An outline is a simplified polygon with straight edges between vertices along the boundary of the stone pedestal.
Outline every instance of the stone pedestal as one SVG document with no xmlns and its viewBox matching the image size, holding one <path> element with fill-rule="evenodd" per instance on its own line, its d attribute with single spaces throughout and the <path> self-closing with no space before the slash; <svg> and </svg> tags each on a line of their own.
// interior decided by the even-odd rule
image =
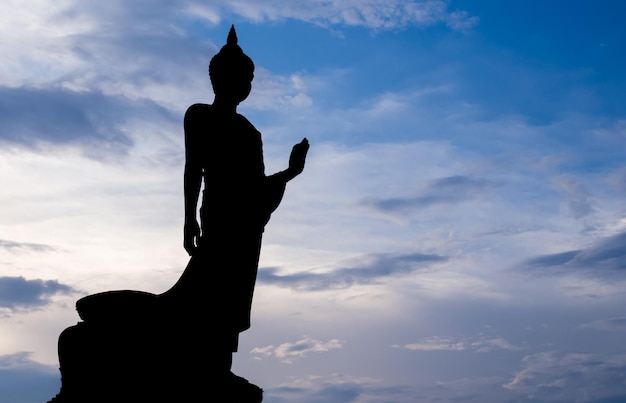
<svg viewBox="0 0 626 403">
<path fill-rule="evenodd" d="M 211 328 L 211 322 L 184 312 L 175 302 L 164 296 L 138 291 L 123 290 L 91 295 L 78 301 L 77 308 L 82 321 L 64 330 L 59 337 L 58 345 L 62 384 L 61 392 L 48 403 L 91 403 L 184 402 L 257 403 L 262 401 L 262 389 L 229 372 L 232 349 L 232 340 L 227 340 L 223 334 Z"/>
</svg>

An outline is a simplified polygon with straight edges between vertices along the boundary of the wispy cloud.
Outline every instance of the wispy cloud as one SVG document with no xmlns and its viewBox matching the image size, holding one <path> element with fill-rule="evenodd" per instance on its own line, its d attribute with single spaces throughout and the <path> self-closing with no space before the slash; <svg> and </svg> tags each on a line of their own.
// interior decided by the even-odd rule
<svg viewBox="0 0 626 403">
<path fill-rule="evenodd" d="M 411 197 L 402 197 L 383 199 L 366 200 L 361 204 L 382 212 L 401 213 L 406 213 L 415 209 L 428 207 L 433 205 L 444 204 L 454 204 L 474 199 L 483 195 L 500 185 L 498 182 L 482 179 L 468 177 L 468 176 L 457 175 L 431 180 L 419 195 Z"/>
<path fill-rule="evenodd" d="M 246 102 L 246 107 L 249 107 L 262 110 L 268 110 L 283 111 L 288 108 L 296 108 L 307 107 L 311 105 L 313 101 L 307 93 L 306 81 L 301 74 L 293 74 L 287 77 L 276 75 L 261 67 L 255 67 L 255 87 L 250 97 Z"/>
<path fill-rule="evenodd" d="M 522 264 L 521 269 L 528 269 L 541 270 L 541 273 L 550 274 L 548 273 L 556 274 L 566 272 L 583 272 L 600 277 L 622 272 L 626 269 L 626 231 L 612 236 L 600 239 L 591 245 L 585 248 L 544 255 L 535 257 L 528 260 Z"/>
<path fill-rule="evenodd" d="M 362 385 L 354 383 L 341 383 L 337 384 L 327 384 L 317 390 L 308 393 L 305 399 L 307 402 L 316 403 L 322 403 L 334 401 L 335 402 L 356 402 L 359 397 L 363 394 L 364 390 Z"/>
<path fill-rule="evenodd" d="M 554 179 L 556 187 L 565 194 L 569 211 L 576 218 L 582 218 L 587 216 L 595 211 L 593 204 L 593 199 L 591 194 L 577 178 L 571 175 L 563 175 Z"/>
<path fill-rule="evenodd" d="M 376 284 L 390 276 L 405 275 L 428 268 L 432 264 L 444 262 L 448 259 L 441 255 L 415 253 L 404 255 L 391 255 L 379 254 L 367 256 L 359 266 L 337 268 L 324 273 L 310 271 L 280 275 L 278 268 L 263 268 L 259 270 L 258 281 L 267 284 L 291 288 L 301 291 L 322 291 L 332 289 L 343 289 L 358 285 Z"/>
<path fill-rule="evenodd" d="M 484 335 L 480 335 L 474 338 L 442 337 L 435 336 L 423 339 L 414 343 L 405 344 L 402 348 L 413 351 L 472 351 L 481 353 L 490 352 L 494 350 L 505 350 L 514 351 L 521 350 L 521 347 L 516 346 L 505 339 L 501 337 L 488 337 Z"/>
<path fill-rule="evenodd" d="M 289 342 L 276 346 L 257 347 L 251 350 L 251 354 L 256 354 L 258 358 L 274 357 L 286 364 L 291 364 L 295 359 L 303 358 L 312 353 L 322 353 L 334 349 L 338 349 L 342 348 L 345 342 L 337 339 L 332 339 L 325 342 L 320 340 L 314 339 L 307 336 L 295 342 Z"/>
<path fill-rule="evenodd" d="M 284 403 L 296 401 L 302 401 L 314 403 L 342 402 L 356 402 L 365 401 L 375 403 L 392 402 L 403 403 L 410 403 L 418 401 L 418 396 L 424 397 L 422 393 L 415 390 L 415 385 L 404 385 L 383 386 L 378 378 L 356 377 L 340 373 L 334 373 L 326 376 L 311 376 L 300 378 L 292 378 L 291 382 L 277 387 L 266 389 L 265 394 L 270 401 Z"/>
<path fill-rule="evenodd" d="M 19 352 L 13 354 L 0 356 L 0 370 L 5 370 L 9 369 L 22 368 L 30 367 L 45 368 L 43 365 L 35 361 L 31 360 L 32 353 L 26 352 Z"/>
<path fill-rule="evenodd" d="M 616 317 L 614 318 L 609 318 L 596 320 L 589 323 L 581 325 L 581 328 L 586 329 L 590 329 L 606 331 L 626 331 L 626 317 Z"/>
<path fill-rule="evenodd" d="M 522 362 L 522 368 L 504 387 L 528 398 L 540 399 L 544 401 L 605 401 L 610 402 L 625 401 L 626 393 L 617 391 L 623 391 L 625 386 L 623 374 L 626 369 L 626 356 L 622 354 L 609 355 L 590 353 L 562 352 L 544 352 L 525 356 Z"/>
<path fill-rule="evenodd" d="M 292 1 L 278 0 L 259 2 L 248 0 L 241 0 L 234 2 L 228 2 L 225 8 L 234 13 L 256 22 L 273 21 L 291 18 L 324 26 L 341 24 L 351 26 L 363 26 L 373 29 L 392 29 L 401 28 L 413 25 L 422 27 L 442 23 L 455 30 L 465 30 L 474 27 L 479 21 L 478 17 L 471 15 L 465 11 L 459 10 L 449 11 L 448 2 L 441 0 L 375 0 L 353 1 L 336 1 L 330 2 L 322 0 L 302 1 Z M 210 20 L 215 20 L 212 13 Z"/>
<path fill-rule="evenodd" d="M 20 242 L 5 240 L 0 239 L 0 249 L 11 251 L 19 251 L 42 252 L 53 252 L 58 250 L 50 245 L 43 244 L 33 243 Z"/>
</svg>

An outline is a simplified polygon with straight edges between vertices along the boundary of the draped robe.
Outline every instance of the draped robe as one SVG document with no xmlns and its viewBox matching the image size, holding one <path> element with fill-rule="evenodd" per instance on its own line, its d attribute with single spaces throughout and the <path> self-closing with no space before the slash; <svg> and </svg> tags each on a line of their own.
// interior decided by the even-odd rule
<svg viewBox="0 0 626 403">
<path fill-rule="evenodd" d="M 285 188 L 285 180 L 278 174 L 265 176 L 261 134 L 244 116 L 237 114 L 227 116 L 219 115 L 212 105 L 196 104 L 190 107 L 185 116 L 186 169 L 201 172 L 203 183 L 200 211 L 200 223 L 201 233 L 198 251 L 191 259 L 181 278 L 166 294 L 175 295 L 175 300 L 184 305 L 184 309 L 193 310 L 220 328 L 237 333 L 249 329 L 252 299 L 256 280 L 262 237 L 265 226 L 282 199 Z"/>
</svg>

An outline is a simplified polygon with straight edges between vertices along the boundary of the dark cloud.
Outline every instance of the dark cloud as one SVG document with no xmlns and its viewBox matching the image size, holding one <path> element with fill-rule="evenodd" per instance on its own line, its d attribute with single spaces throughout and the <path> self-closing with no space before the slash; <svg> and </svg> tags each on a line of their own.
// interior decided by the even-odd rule
<svg viewBox="0 0 626 403">
<path fill-rule="evenodd" d="M 41 143 L 66 144 L 77 144 L 98 149 L 99 154 L 107 152 L 124 153 L 134 142 L 120 129 L 129 117 L 140 118 L 150 112 L 158 116 L 168 115 L 167 111 L 146 100 L 135 101 L 119 96 L 109 96 L 97 91 L 80 92 L 59 88 L 0 87 L 0 141 L 36 149 Z"/>
<path fill-rule="evenodd" d="M 504 387 L 515 393 L 525 396 L 539 398 L 546 402 L 572 402 L 576 401 L 593 402 L 625 401 L 619 399 L 624 397 L 626 358 L 623 354 L 608 355 L 580 352 L 544 352 L 525 356 L 522 362 L 522 369 Z"/>
<path fill-rule="evenodd" d="M 598 330 L 611 331 L 626 331 L 626 317 L 618 317 L 614 318 L 601 319 L 597 320 L 590 323 L 581 325 L 582 328 L 594 329 Z"/>
<path fill-rule="evenodd" d="M 19 310 L 27 310 L 40 307 L 48 303 L 48 300 L 51 296 L 59 294 L 68 294 L 74 291 L 72 288 L 55 280 L 43 280 L 39 279 L 33 280 L 28 280 L 21 276 L 19 277 L 0 277 L 0 309 Z"/>
<path fill-rule="evenodd" d="M 367 395 L 367 401 L 376 402 L 386 402 L 395 401 L 399 402 L 420 401 L 427 401 L 424 396 L 420 395 L 414 385 L 408 386 L 382 386 L 374 385 L 366 381 L 363 383 L 344 379 L 339 374 L 334 382 L 330 381 L 320 382 L 313 387 L 308 388 L 284 386 L 265 390 L 264 395 L 267 400 L 277 403 L 285 403 L 298 401 L 316 403 L 338 402 L 347 403 L 357 401 Z M 424 399 L 418 399 L 418 395 Z"/>
<path fill-rule="evenodd" d="M 501 226 L 488 229 L 482 232 L 479 232 L 475 235 L 480 236 L 495 236 L 500 237 L 505 236 L 518 235 L 531 232 L 535 232 L 539 231 L 543 229 L 540 225 L 525 225 L 523 226 L 509 225 L 507 226 Z"/>
<path fill-rule="evenodd" d="M 498 182 L 482 179 L 477 179 L 465 176 L 451 176 L 430 181 L 424 191 L 419 195 L 414 197 L 381 199 L 364 201 L 362 204 L 380 211 L 387 212 L 404 213 L 414 209 L 427 207 L 439 204 L 454 204 L 479 197 L 499 186 Z"/>
<path fill-rule="evenodd" d="M 526 263 L 530 266 L 541 267 L 550 267 L 566 265 L 570 262 L 574 261 L 577 256 L 581 253 L 581 250 L 573 250 L 571 251 L 546 255 L 544 255 L 529 259 Z"/>
<path fill-rule="evenodd" d="M 57 250 L 53 247 L 48 245 L 43 244 L 31 243 L 18 242 L 0 239 L 0 249 L 4 249 L 10 251 L 20 251 L 43 252 L 53 252 Z"/>
<path fill-rule="evenodd" d="M 397 275 L 405 275 L 427 267 L 433 263 L 445 262 L 447 258 L 439 255 L 414 253 L 405 255 L 369 255 L 365 262 L 357 267 L 341 267 L 326 273 L 305 272 L 282 275 L 278 274 L 278 268 L 261 268 L 258 275 L 258 281 L 265 284 L 270 284 L 305 291 L 320 291 L 330 289 L 344 289 L 356 285 L 374 284 L 387 277 Z"/>
<path fill-rule="evenodd" d="M 284 387 L 269 389 L 264 392 L 265 398 L 269 398 L 272 402 L 283 402 L 302 401 L 310 403 L 317 403 L 338 402 L 347 403 L 356 401 L 358 397 L 362 395 L 365 390 L 364 386 L 353 382 L 345 382 L 334 384 L 324 384 L 319 387 L 312 390 L 308 389 L 292 387 Z"/>
<path fill-rule="evenodd" d="M 3 129 L 0 135 L 3 140 L 29 145 L 39 140 L 43 140 L 55 143 L 68 143 L 87 138 L 127 146 L 131 143 L 122 133 L 115 129 L 115 122 L 119 119 L 111 119 L 123 110 L 120 104 L 100 93 L 88 92 L 76 92 L 61 88 L 55 89 L 44 89 L 24 87 L 15 88 L 1 87 L 0 92 L 0 121 Z"/>
<path fill-rule="evenodd" d="M 600 275 L 626 271 L 626 233 L 621 233 L 610 237 L 599 240 L 594 244 L 587 248 L 568 251 L 560 253 L 544 255 L 535 257 L 524 262 L 522 266 L 523 269 L 551 269 L 545 273 L 556 272 L 560 269 L 572 271 L 582 271 Z"/>
<path fill-rule="evenodd" d="M 320 390 L 313 393 L 305 400 L 312 403 L 318 402 L 320 403 L 333 402 L 345 402 L 347 403 L 355 401 L 363 393 L 364 389 L 361 385 L 354 383 L 344 383 L 346 384 L 328 385 Z"/>
<path fill-rule="evenodd" d="M 31 353 L 25 352 L 20 352 L 13 354 L 0 356 L 0 402 L 24 403 L 31 402 L 45 402 L 49 400 L 58 393 L 60 386 L 60 375 L 57 366 L 45 366 L 30 359 Z"/>
</svg>

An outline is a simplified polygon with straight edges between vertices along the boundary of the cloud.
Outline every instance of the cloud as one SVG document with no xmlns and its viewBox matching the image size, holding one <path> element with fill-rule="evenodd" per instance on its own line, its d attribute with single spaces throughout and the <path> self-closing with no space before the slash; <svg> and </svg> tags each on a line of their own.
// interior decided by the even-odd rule
<svg viewBox="0 0 626 403">
<path fill-rule="evenodd" d="M 380 380 L 371 378 L 350 376 L 342 373 L 332 373 L 324 376 L 312 375 L 301 377 L 292 377 L 288 383 L 276 387 L 265 389 L 264 396 L 268 401 L 283 403 L 298 401 L 316 403 L 339 402 L 366 402 L 379 403 L 392 401 L 400 403 L 416 402 L 413 386 L 381 386 Z"/>
<path fill-rule="evenodd" d="M 402 348 L 413 351 L 472 351 L 482 353 L 490 352 L 494 350 L 500 350 L 517 351 L 522 349 L 512 344 L 503 338 L 499 337 L 490 338 L 480 334 L 478 337 L 471 339 L 466 338 L 444 337 L 438 337 L 436 336 L 423 339 L 417 342 L 404 345 Z"/>
<path fill-rule="evenodd" d="M 619 119 L 611 123 L 610 127 L 599 128 L 592 131 L 593 135 L 602 138 L 612 138 L 621 139 L 626 138 L 626 120 L 622 119 Z"/>
<path fill-rule="evenodd" d="M 17 242 L 8 240 L 4 240 L 0 239 L 0 249 L 11 251 L 11 252 L 16 251 L 43 252 L 41 253 L 49 252 L 53 252 L 57 250 L 57 249 L 51 246 L 44 244 L 33 243 Z"/>
<path fill-rule="evenodd" d="M 0 401 L 5 402 L 25 403 L 30 402 L 44 402 L 48 400 L 58 393 L 60 386 L 60 375 L 57 366 L 47 366 L 36 362 L 31 359 L 32 353 L 28 352 L 19 352 L 13 354 L 0 356 Z"/>
<path fill-rule="evenodd" d="M 99 90 L 76 91 L 58 87 L 39 88 L 22 86 L 17 88 L 0 87 L 0 123 L 3 129 L 0 135 L 0 141 L 17 144 L 31 148 L 37 148 L 41 143 L 64 144 L 77 144 L 97 148 L 99 154 L 110 152 L 124 153 L 135 144 L 127 129 L 134 120 L 143 120 L 147 122 L 164 121 L 174 122 L 177 118 L 172 112 L 148 99 L 131 99 L 123 95 L 108 95 Z"/>
<path fill-rule="evenodd" d="M 246 107 L 253 108 L 266 111 L 270 110 L 277 111 L 283 111 L 290 107 L 302 108 L 311 106 L 313 101 L 307 93 L 306 80 L 301 74 L 293 74 L 287 77 L 272 74 L 262 67 L 255 67 L 255 74 L 254 89 L 246 103 Z"/>
<path fill-rule="evenodd" d="M 566 195 L 568 208 L 572 215 L 576 218 L 582 218 L 587 216 L 594 212 L 593 203 L 593 199 L 590 193 L 582 184 L 578 179 L 571 175 L 563 175 L 554 179 L 554 181 L 557 187 L 560 190 Z"/>
<path fill-rule="evenodd" d="M 306 388 L 289 386 L 274 388 L 264 391 L 264 396 L 273 402 L 280 403 L 284 403 L 296 401 L 304 401 L 308 403 L 318 403 L 339 402 L 346 403 L 358 401 L 357 399 L 364 394 L 364 386 L 358 383 L 347 382 L 337 383 L 328 382 Z"/>
<path fill-rule="evenodd" d="M 318 390 L 308 394 L 305 401 L 313 403 L 340 402 L 344 402 L 348 403 L 357 401 L 357 398 L 363 394 L 364 390 L 362 385 L 346 383 L 344 384 L 336 384 L 326 385 Z"/>
<path fill-rule="evenodd" d="M 401 213 L 407 213 L 415 209 L 420 209 L 435 205 L 444 204 L 456 204 L 475 199 L 485 194 L 499 185 L 499 183 L 493 181 L 482 179 L 478 179 L 460 175 L 457 175 L 431 180 L 426 186 L 419 196 L 382 199 L 372 199 L 364 201 L 360 204 L 382 212 Z"/>
<path fill-rule="evenodd" d="M 21 276 L 19 277 L 0 277 L 0 312 L 3 311 L 29 310 L 41 307 L 47 304 L 52 296 L 60 294 L 69 294 L 73 292 L 72 288 L 55 280 L 43 280 L 39 279 L 33 280 L 28 280 Z"/>
<path fill-rule="evenodd" d="M 248 0 L 240 0 L 227 3 L 224 8 L 238 15 L 255 22 L 275 21 L 286 19 L 294 19 L 324 26 L 338 25 L 357 26 L 363 26 L 372 29 L 394 29 L 415 26 L 423 27 L 442 23 L 455 30 L 466 30 L 475 26 L 479 21 L 478 17 L 469 15 L 466 11 L 456 10 L 452 12 L 448 10 L 448 2 L 441 0 L 418 1 L 414 0 L 372 0 L 338 1 L 330 2 L 322 0 L 298 1 L 279 0 L 259 2 Z"/>
<path fill-rule="evenodd" d="M 166 17 L 184 22 L 186 17 L 192 16 L 212 26 L 217 24 L 226 17 L 233 14 L 257 23 L 293 19 L 327 27 L 333 25 L 362 26 L 372 29 L 393 29 L 414 26 L 422 27 L 443 24 L 454 30 L 464 31 L 473 27 L 479 22 L 478 16 L 473 16 L 463 10 L 449 10 L 449 3 L 444 0 L 354 0 L 350 1 L 300 0 L 273 0 L 260 2 L 251 0 L 223 1 L 214 1 L 207 5 L 191 5 L 183 1 L 154 1 L 147 5 L 143 3 L 132 4 L 122 1 L 112 0 L 102 4 L 87 2 L 67 2 L 53 7 L 44 2 L 34 7 L 41 12 L 34 18 L 15 3 L 6 4 L 3 11 L 12 13 L 18 17 L 9 27 L 19 28 L 26 26 L 32 30 L 41 25 L 53 23 L 54 31 L 58 36 L 98 29 L 104 32 L 111 31 L 113 22 L 122 23 L 114 25 L 120 28 L 123 34 L 131 32 L 156 32 L 160 34 L 174 28 L 160 23 Z"/>
<path fill-rule="evenodd" d="M 522 361 L 522 368 L 504 387 L 521 395 L 528 399 L 536 399 L 548 402 L 563 401 L 576 402 L 623 401 L 626 397 L 624 392 L 626 385 L 623 374 L 626 369 L 626 354 L 612 354 L 608 355 L 596 353 L 562 352 L 543 352 L 535 354 L 527 355 Z"/>
<path fill-rule="evenodd" d="M 76 92 L 63 89 L 41 89 L 24 87 L 14 88 L 2 87 L 0 91 L 0 123 L 3 129 L 0 135 L 1 140 L 35 148 L 42 141 L 64 144 L 87 141 L 105 145 L 109 148 L 126 149 L 133 143 L 118 127 L 123 121 L 122 116 L 128 117 L 128 110 L 131 106 L 129 101 L 115 97 L 108 97 L 98 92 Z"/>
<path fill-rule="evenodd" d="M 617 317 L 613 318 L 601 319 L 581 325 L 581 328 L 588 329 L 600 330 L 605 331 L 626 331 L 626 317 Z"/>
<path fill-rule="evenodd" d="M 406 275 L 427 268 L 431 264 L 445 262 L 447 258 L 439 255 L 414 253 L 405 255 L 395 255 L 377 254 L 365 256 L 365 261 L 356 267 L 347 267 L 337 268 L 327 272 L 321 273 L 309 271 L 290 274 L 278 274 L 279 270 L 275 268 L 263 268 L 259 270 L 258 281 L 262 283 L 295 289 L 301 291 L 322 291 L 332 289 L 345 289 L 357 285 L 377 284 L 386 277 L 400 275 Z"/>
<path fill-rule="evenodd" d="M 343 347 L 344 343 L 343 341 L 336 339 L 332 339 L 326 342 L 311 338 L 307 336 L 293 343 L 287 342 L 276 347 L 272 346 L 261 347 L 257 347 L 251 350 L 251 354 L 256 354 L 261 357 L 274 357 L 286 364 L 291 364 L 296 359 L 303 358 L 312 353 L 322 353 L 334 349 L 339 349 Z"/>
<path fill-rule="evenodd" d="M 554 274 L 566 272 L 582 272 L 602 277 L 623 272 L 626 268 L 626 231 L 615 235 L 597 240 L 591 245 L 586 248 L 573 250 L 557 253 L 538 256 L 527 260 L 521 266 L 522 269 L 527 269 L 542 270 L 542 273 L 550 273 Z"/>
<path fill-rule="evenodd" d="M 22 85 L 61 79 L 95 82 L 102 81 L 103 77 L 122 77 L 131 75 L 148 82 L 162 74 L 170 82 L 180 76 L 180 71 L 175 75 L 169 74 L 171 66 L 190 58 L 185 54 L 197 54 L 199 49 L 185 52 L 190 44 L 184 39 L 198 35 L 198 26 L 203 23 L 213 27 L 225 18 L 231 19 L 235 16 L 254 22 L 279 21 L 291 19 L 328 27 L 339 25 L 350 26 L 362 26 L 374 30 L 403 28 L 411 26 L 425 27 L 443 23 L 454 30 L 467 30 L 478 24 L 478 18 L 462 10 L 450 11 L 446 0 L 379 0 L 327 1 L 321 0 L 303 1 L 277 0 L 260 2 L 252 0 L 231 1 L 227 0 L 213 1 L 208 5 L 191 4 L 185 1 L 172 1 L 156 0 L 149 3 L 112 0 L 105 3 L 73 1 L 52 4 L 41 0 L 33 0 L 31 7 L 25 8 L 19 1 L 5 1 L 0 6 L 0 35 L 6 39 L 0 46 L 5 62 L 0 69 L 0 85 Z M 155 48 L 171 57 L 153 59 Z M 109 88 L 121 86 L 109 81 Z"/>
<path fill-rule="evenodd" d="M 526 265 L 533 267 L 541 268 L 556 267 L 565 265 L 575 260 L 577 256 L 579 256 L 582 250 L 573 250 L 566 252 L 551 254 L 544 255 L 532 258 L 526 261 Z"/>
</svg>

